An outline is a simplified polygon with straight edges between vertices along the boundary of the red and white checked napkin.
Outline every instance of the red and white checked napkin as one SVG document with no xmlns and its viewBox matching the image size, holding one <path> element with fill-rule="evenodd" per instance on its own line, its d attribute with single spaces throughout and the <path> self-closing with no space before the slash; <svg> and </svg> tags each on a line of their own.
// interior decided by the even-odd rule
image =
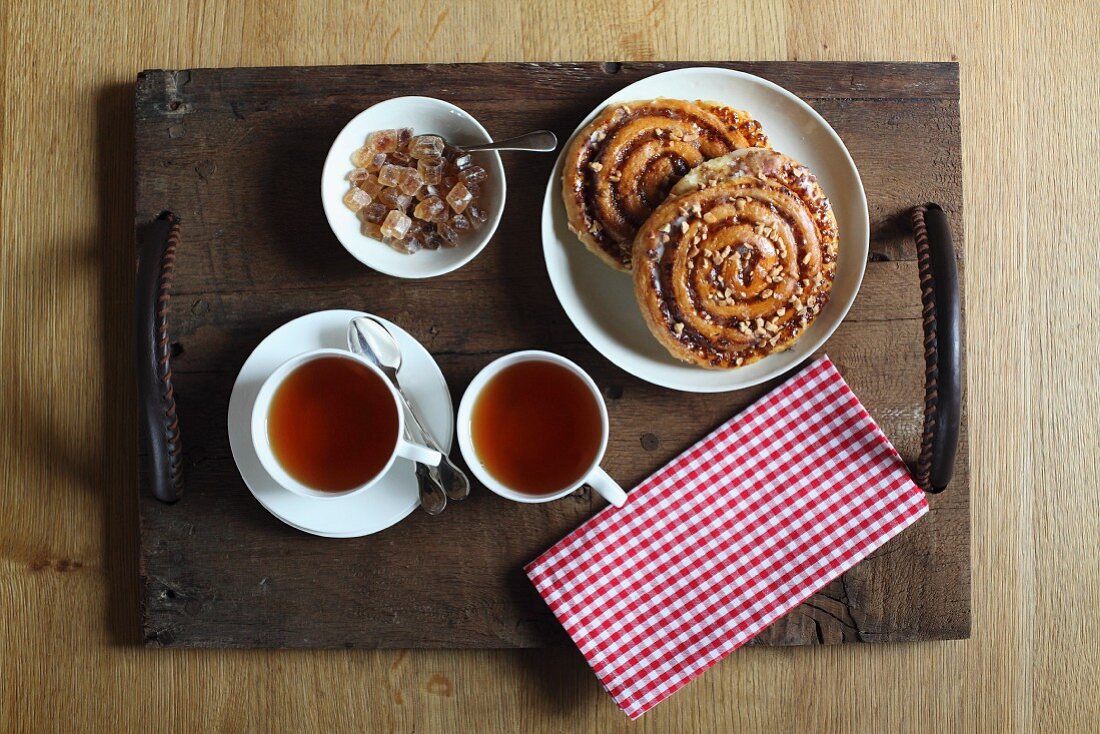
<svg viewBox="0 0 1100 734">
<path fill-rule="evenodd" d="M 638 717 L 743 644 L 923 515 L 928 509 L 923 493 L 912 481 L 905 464 L 827 357 L 823 357 L 707 436 L 633 490 L 624 508 L 608 507 L 525 567 L 528 576 L 579 648 L 608 692 L 631 719 Z"/>
</svg>

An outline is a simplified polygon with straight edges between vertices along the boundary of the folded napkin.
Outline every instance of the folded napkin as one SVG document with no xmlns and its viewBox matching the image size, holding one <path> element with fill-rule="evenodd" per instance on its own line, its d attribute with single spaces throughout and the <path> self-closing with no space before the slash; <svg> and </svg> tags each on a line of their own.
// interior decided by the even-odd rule
<svg viewBox="0 0 1100 734">
<path fill-rule="evenodd" d="M 613 698 L 630 718 L 637 718 L 805 600 L 927 512 L 925 496 L 912 481 L 905 464 L 827 357 L 823 357 L 707 436 L 633 490 L 624 508 L 608 507 L 525 567 L 527 574 Z"/>
</svg>

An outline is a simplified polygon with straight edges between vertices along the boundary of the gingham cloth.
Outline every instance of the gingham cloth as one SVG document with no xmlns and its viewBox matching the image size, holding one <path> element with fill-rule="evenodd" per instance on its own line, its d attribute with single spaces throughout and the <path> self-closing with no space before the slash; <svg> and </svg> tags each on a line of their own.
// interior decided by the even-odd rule
<svg viewBox="0 0 1100 734">
<path fill-rule="evenodd" d="M 613 698 L 629 717 L 637 718 L 744 643 L 922 516 L 928 509 L 923 493 L 912 481 L 905 464 L 827 357 L 823 357 L 707 436 L 633 490 L 624 508 L 608 507 L 525 567 L 527 574 Z"/>
</svg>

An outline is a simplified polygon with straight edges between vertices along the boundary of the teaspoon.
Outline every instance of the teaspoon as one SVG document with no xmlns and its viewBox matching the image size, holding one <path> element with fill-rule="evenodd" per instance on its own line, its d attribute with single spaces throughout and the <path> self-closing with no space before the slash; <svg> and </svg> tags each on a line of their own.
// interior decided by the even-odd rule
<svg viewBox="0 0 1100 734">
<path fill-rule="evenodd" d="M 421 507 L 430 515 L 437 515 L 445 509 L 447 502 L 447 497 L 442 484 L 427 465 L 416 461 L 415 470 Z M 415 421 L 415 415 L 407 398 L 401 390 L 396 378 L 396 369 L 392 370 L 383 364 L 355 322 L 363 319 L 355 319 L 349 326 L 347 335 L 348 347 L 352 352 L 365 358 L 381 370 L 395 387 L 403 403 L 407 414 Z M 406 433 L 410 433 L 410 424 L 406 421 Z M 428 438 L 422 434 L 421 439 Z"/>
<path fill-rule="evenodd" d="M 533 152 L 553 152 L 557 146 L 557 137 L 553 132 L 546 130 L 540 130 L 504 140 L 474 145 L 452 146 L 466 152 L 511 150 Z"/>
<path fill-rule="evenodd" d="M 380 322 L 370 317 L 358 317 L 352 321 L 349 333 L 354 332 L 357 340 L 373 353 L 380 367 L 404 398 L 412 420 L 412 426 L 419 431 L 427 446 L 438 451 L 443 455 L 443 460 L 438 467 L 428 467 L 428 473 L 443 487 L 447 498 L 456 501 L 464 499 L 470 494 L 470 483 L 468 477 L 449 457 L 446 451 L 426 426 L 414 403 L 408 400 L 401 388 L 397 377 L 397 373 L 402 363 L 402 356 L 400 348 L 390 331 Z"/>
</svg>

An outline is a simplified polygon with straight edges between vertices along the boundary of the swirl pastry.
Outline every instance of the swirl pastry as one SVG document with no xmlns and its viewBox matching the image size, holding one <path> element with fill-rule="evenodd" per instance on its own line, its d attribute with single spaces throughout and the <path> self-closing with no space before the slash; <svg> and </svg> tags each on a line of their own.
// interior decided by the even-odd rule
<svg viewBox="0 0 1100 734">
<path fill-rule="evenodd" d="M 700 165 L 674 186 L 667 201 L 656 209 L 637 234 L 633 249 L 635 293 L 650 330 L 674 357 L 706 367 L 723 368 L 745 365 L 791 346 L 828 301 L 836 265 L 839 230 L 830 205 L 811 171 L 791 158 L 769 149 L 744 149 Z"/>
<path fill-rule="evenodd" d="M 658 99 L 610 105 L 576 136 L 565 157 L 562 193 L 570 228 L 588 248 L 606 262 L 619 270 L 631 269 L 632 241 L 637 229 L 666 196 L 672 185 L 691 169 L 706 160 L 727 154 L 738 148 L 769 146 L 760 124 L 746 113 L 709 102 Z"/>
</svg>

